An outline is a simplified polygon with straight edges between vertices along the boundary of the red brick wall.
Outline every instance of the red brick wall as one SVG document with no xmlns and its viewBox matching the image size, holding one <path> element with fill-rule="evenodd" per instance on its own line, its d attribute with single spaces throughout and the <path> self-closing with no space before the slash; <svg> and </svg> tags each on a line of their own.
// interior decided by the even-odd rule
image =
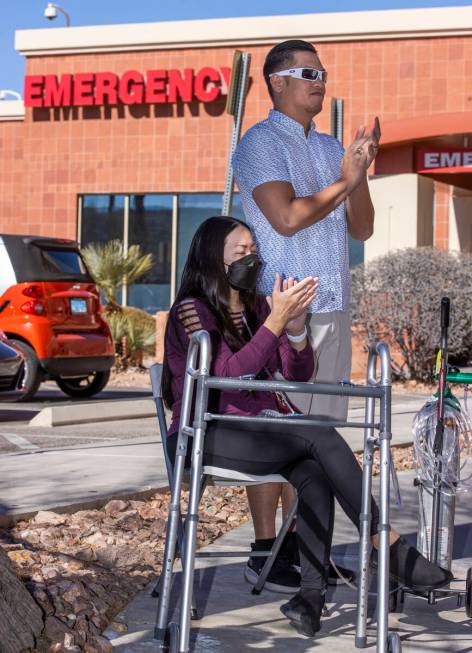
<svg viewBox="0 0 472 653">
<path fill-rule="evenodd" d="M 0 230 L 16 232 L 20 231 L 76 237 L 77 194 L 81 193 L 207 191 L 222 191 L 232 119 L 224 113 L 222 104 L 181 107 L 180 116 L 173 105 L 173 116 L 155 114 L 152 106 L 148 115 L 133 117 L 126 106 L 122 111 L 113 107 L 105 117 L 105 108 L 100 109 L 101 118 L 90 117 L 84 121 L 82 108 L 67 118 L 61 113 L 46 120 L 34 120 L 32 110 L 28 108 L 25 123 L 0 123 L 1 158 L 0 195 Z M 345 101 L 345 140 L 349 139 L 355 127 L 362 123 L 370 124 L 375 114 L 387 122 L 409 117 L 435 113 L 469 111 L 472 106 L 472 93 L 468 92 L 466 84 L 472 73 L 472 37 L 320 44 L 318 52 L 329 73 L 325 110 L 317 119 L 318 129 L 329 130 L 329 96 L 343 97 Z M 167 51 L 36 57 L 27 61 L 27 74 L 112 71 L 120 73 L 127 69 L 176 68 L 231 65 L 233 48 L 214 48 Z M 247 47 L 252 54 L 252 84 L 247 103 L 244 130 L 265 116 L 270 105 L 260 71 L 268 46 Z"/>
<path fill-rule="evenodd" d="M 24 168 L 23 145 L 23 138 L 25 125 L 21 122 L 0 122 L 0 231 L 13 233 L 21 230 L 24 213 L 21 205 L 24 200 L 24 183 L 23 174 Z"/>
</svg>

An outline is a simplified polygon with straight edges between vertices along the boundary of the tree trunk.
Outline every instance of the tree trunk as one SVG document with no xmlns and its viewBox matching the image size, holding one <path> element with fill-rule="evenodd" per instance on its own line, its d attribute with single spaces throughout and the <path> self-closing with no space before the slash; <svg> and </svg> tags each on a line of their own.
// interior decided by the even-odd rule
<svg viewBox="0 0 472 653">
<path fill-rule="evenodd" d="M 41 609 L 15 574 L 9 559 L 5 552 L 0 547 L 0 653 L 19 653 L 26 649 L 35 647 L 36 641 L 43 629 L 43 618 Z"/>
</svg>

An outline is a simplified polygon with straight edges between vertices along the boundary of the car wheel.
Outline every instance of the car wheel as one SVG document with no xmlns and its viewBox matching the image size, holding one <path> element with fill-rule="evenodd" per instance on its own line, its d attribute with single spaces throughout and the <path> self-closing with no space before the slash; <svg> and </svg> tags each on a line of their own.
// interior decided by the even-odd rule
<svg viewBox="0 0 472 653">
<path fill-rule="evenodd" d="M 24 369 L 19 380 L 19 394 L 14 400 L 19 402 L 28 401 L 32 399 L 36 393 L 42 381 L 42 374 L 40 365 L 34 349 L 22 341 L 9 339 L 13 346 L 23 354 L 24 358 Z"/>
<path fill-rule="evenodd" d="M 83 377 L 71 378 L 60 378 L 55 380 L 59 388 L 65 393 L 72 397 L 81 398 L 86 398 L 94 395 L 103 390 L 108 382 L 110 375 L 110 370 L 103 372 L 95 372 Z"/>
</svg>

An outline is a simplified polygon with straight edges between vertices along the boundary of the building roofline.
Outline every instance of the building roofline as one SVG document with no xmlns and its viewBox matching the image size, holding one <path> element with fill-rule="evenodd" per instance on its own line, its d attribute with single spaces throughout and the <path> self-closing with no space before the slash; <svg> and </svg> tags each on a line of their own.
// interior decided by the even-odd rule
<svg viewBox="0 0 472 653">
<path fill-rule="evenodd" d="M 0 103 L 0 121 L 20 121 L 24 120 L 25 116 L 25 109 L 23 100 L 2 100 Z"/>
<path fill-rule="evenodd" d="M 183 48 L 237 46 L 267 44 L 290 38 L 300 38 L 317 42 L 419 38 L 427 38 L 445 36 L 472 35 L 472 7 L 446 7 L 438 8 L 284 15 L 145 23 L 54 28 L 15 31 L 15 48 L 26 56 L 32 56 Z"/>
</svg>

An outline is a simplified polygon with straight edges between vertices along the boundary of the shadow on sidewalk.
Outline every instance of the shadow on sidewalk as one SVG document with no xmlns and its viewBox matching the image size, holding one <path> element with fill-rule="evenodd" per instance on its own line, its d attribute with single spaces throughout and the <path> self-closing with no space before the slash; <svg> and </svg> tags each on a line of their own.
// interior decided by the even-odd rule
<svg viewBox="0 0 472 653">
<path fill-rule="evenodd" d="M 322 628 L 315 638 L 306 638 L 298 634 L 281 614 L 278 607 L 290 597 L 264 591 L 260 596 L 253 596 L 243 579 L 244 562 L 196 569 L 195 579 L 196 597 L 200 620 L 191 622 L 190 652 L 195 653 L 249 653 L 259 649 L 270 652 L 308 653 L 314 651 L 337 653 L 354 650 L 355 625 L 357 614 L 355 591 L 341 587 L 330 588 L 327 600 L 330 615 L 322 619 Z M 452 651 L 464 653 L 472 650 L 472 629 L 462 607 L 457 609 L 455 599 L 447 599 L 429 607 L 426 602 L 406 596 L 404 612 L 389 616 L 390 628 L 399 632 L 409 651 Z M 113 643 L 117 653 L 132 653 L 152 649 L 152 634 L 158 601 L 147 596 L 139 613 L 139 620 L 131 619 L 133 623 L 128 634 L 132 639 L 118 637 Z M 368 639 L 367 650 L 375 650 L 375 617 L 376 597 L 369 597 Z M 181 573 L 176 573 L 173 588 L 173 598 L 168 621 L 178 622 L 178 611 L 176 603 L 181 591 Z M 373 577 L 371 589 L 374 593 L 377 578 Z"/>
</svg>

